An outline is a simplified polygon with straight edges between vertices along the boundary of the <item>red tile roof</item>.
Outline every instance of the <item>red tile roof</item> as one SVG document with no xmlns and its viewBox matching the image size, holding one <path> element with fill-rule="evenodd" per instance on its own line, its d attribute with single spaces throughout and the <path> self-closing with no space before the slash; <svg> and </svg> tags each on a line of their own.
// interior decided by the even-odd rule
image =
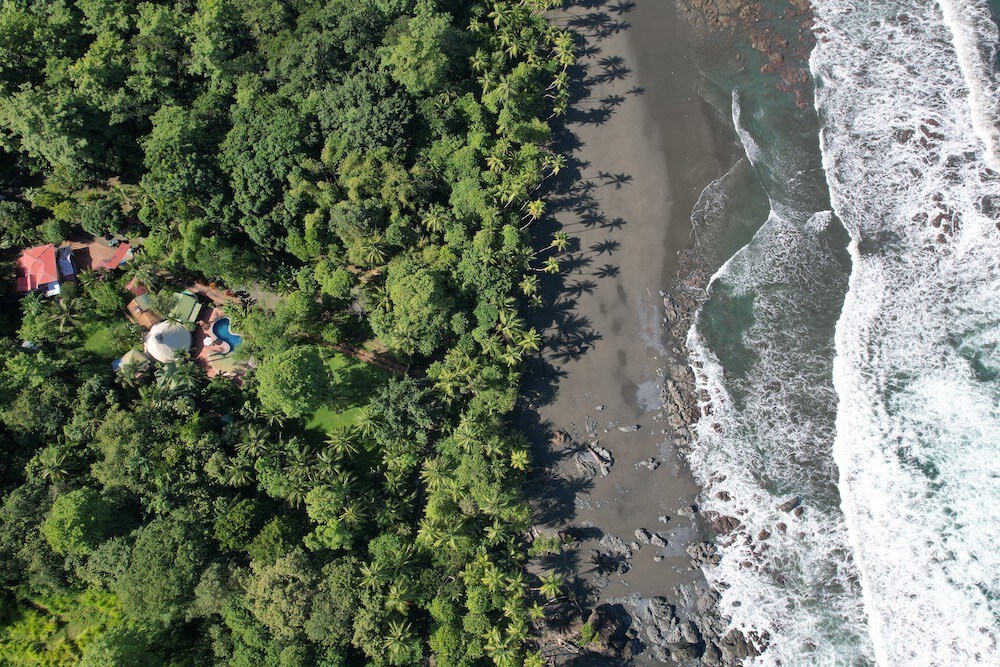
<svg viewBox="0 0 1000 667">
<path fill-rule="evenodd" d="M 97 244 L 91 244 L 92 269 L 105 269 L 112 270 L 117 268 L 126 261 L 131 259 L 133 255 L 130 244 L 126 243 L 122 243 L 111 252 L 105 252 L 111 250 Z"/>
<path fill-rule="evenodd" d="M 137 279 L 133 278 L 126 285 L 126 289 L 132 293 L 136 296 L 141 296 L 147 293 L 147 288 L 140 282 Z"/>
<path fill-rule="evenodd" d="M 23 292 L 31 291 L 50 283 L 58 283 L 59 279 L 57 267 L 55 246 L 51 243 L 41 246 L 25 249 L 17 261 L 17 273 L 16 286 L 18 291 Z"/>
</svg>

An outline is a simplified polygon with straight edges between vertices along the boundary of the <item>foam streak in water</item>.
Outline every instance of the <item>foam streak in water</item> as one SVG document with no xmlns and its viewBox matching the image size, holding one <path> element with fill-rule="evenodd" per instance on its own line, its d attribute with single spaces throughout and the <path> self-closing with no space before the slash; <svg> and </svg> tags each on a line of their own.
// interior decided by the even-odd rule
<svg viewBox="0 0 1000 667">
<path fill-rule="evenodd" d="M 857 562 L 877 661 L 883 665 L 1000 665 L 1000 459 L 995 448 L 1000 439 L 1000 316 L 996 311 L 1000 284 L 1000 179 L 991 167 L 997 157 L 996 80 L 992 60 L 998 33 L 981 1 L 911 0 L 880 4 L 814 0 L 821 36 L 812 58 L 818 110 L 824 125 L 821 142 L 834 207 L 851 235 L 852 272 L 849 291 L 837 329 L 834 380 L 839 399 L 834 447 L 842 504 Z"/>
<path fill-rule="evenodd" d="M 833 332 L 846 287 L 847 271 L 843 231 L 829 211 L 802 211 L 802 202 L 823 200 L 809 191 L 810 148 L 757 140 L 756 133 L 770 137 L 782 119 L 765 107 L 749 111 L 735 92 L 733 119 L 750 161 L 765 181 L 773 211 L 754 237 L 712 277 L 708 299 L 688 337 L 688 346 L 703 402 L 690 461 L 706 490 L 703 506 L 707 516 L 725 517 L 730 529 L 737 518 L 739 527 L 720 537 L 723 561 L 705 574 L 722 592 L 721 607 L 740 630 L 768 635 L 770 647 L 755 664 L 865 665 L 872 659 L 861 599 L 836 488 L 837 472 L 831 455 L 837 400 L 832 384 Z M 794 494 L 802 497 L 805 512 L 795 516 L 778 507 Z"/>
</svg>

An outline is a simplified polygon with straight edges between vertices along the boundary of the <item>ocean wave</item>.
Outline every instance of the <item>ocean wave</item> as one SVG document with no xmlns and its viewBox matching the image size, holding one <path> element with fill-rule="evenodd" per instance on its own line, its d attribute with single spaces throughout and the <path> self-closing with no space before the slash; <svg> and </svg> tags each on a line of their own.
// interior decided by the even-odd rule
<svg viewBox="0 0 1000 667">
<path fill-rule="evenodd" d="M 792 222 L 773 213 L 752 241 L 718 271 L 711 284 L 712 297 L 704 306 L 687 340 L 705 415 L 696 425 L 696 445 L 691 454 L 692 468 L 706 487 L 703 510 L 708 516 L 737 518 L 740 527 L 721 537 L 722 563 L 705 574 L 722 592 L 721 608 L 742 631 L 768 634 L 771 646 L 755 664 L 862 665 L 871 662 L 861 598 L 836 490 L 836 471 L 831 454 L 836 402 L 830 379 L 834 324 L 846 283 L 847 267 L 843 265 L 842 232 L 829 211 Z M 801 516 L 778 507 L 795 495 L 802 499 Z"/>
<path fill-rule="evenodd" d="M 864 603 L 877 661 L 883 665 L 1000 665 L 1000 456 L 1000 404 L 997 296 L 1000 292 L 1000 179 L 997 175 L 997 91 L 994 63 L 998 33 L 983 2 L 903 2 L 881 5 L 815 0 L 820 40 L 810 63 L 817 83 L 816 103 L 823 125 L 821 143 L 834 208 L 851 235 L 852 273 L 843 312 L 837 327 L 834 384 L 839 397 L 833 453 L 839 472 L 839 489 L 855 560 L 861 573 Z"/>
</svg>

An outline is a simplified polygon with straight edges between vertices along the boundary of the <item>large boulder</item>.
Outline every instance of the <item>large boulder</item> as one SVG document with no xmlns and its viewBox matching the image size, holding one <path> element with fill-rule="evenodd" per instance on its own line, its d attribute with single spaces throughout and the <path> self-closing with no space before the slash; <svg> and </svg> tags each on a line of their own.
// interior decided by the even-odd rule
<svg viewBox="0 0 1000 667">
<path fill-rule="evenodd" d="M 599 652 L 610 657 L 620 660 L 630 660 L 635 654 L 633 643 L 628 635 L 628 630 L 631 624 L 631 618 L 621 605 L 603 604 L 594 609 L 587 622 L 594 630 Z"/>
</svg>

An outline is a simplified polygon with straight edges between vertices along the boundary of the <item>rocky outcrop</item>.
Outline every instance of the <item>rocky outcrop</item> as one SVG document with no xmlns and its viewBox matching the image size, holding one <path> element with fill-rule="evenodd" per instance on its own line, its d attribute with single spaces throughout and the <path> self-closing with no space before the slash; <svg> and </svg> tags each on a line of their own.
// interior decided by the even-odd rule
<svg viewBox="0 0 1000 667">
<path fill-rule="evenodd" d="M 605 655 L 616 660 L 625 661 L 634 657 L 638 647 L 636 642 L 627 634 L 631 623 L 631 617 L 621 605 L 602 604 L 595 608 L 586 622 L 595 633 L 594 645 L 590 647 L 592 652 Z"/>
<path fill-rule="evenodd" d="M 704 542 L 690 544 L 685 550 L 691 558 L 691 564 L 695 567 L 714 567 L 721 562 L 721 557 L 714 543 Z"/>
</svg>

